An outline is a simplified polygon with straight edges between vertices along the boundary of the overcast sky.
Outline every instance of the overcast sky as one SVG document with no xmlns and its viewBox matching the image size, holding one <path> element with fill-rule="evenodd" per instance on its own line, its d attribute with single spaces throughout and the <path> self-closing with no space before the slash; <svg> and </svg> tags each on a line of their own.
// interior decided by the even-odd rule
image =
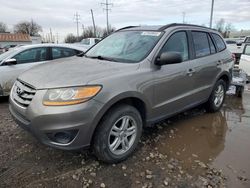
<svg viewBox="0 0 250 188">
<path fill-rule="evenodd" d="M 76 34 L 76 23 L 74 23 L 74 15 L 77 11 L 81 17 L 81 25 L 87 26 L 92 24 L 90 9 L 93 9 L 96 23 L 99 26 L 105 27 L 106 23 L 106 16 L 101 5 L 105 0 L 24 0 L 2 0 L 1 5 L 0 22 L 6 23 L 11 30 L 13 25 L 20 21 L 33 19 L 35 21 L 43 27 L 43 33 L 45 34 L 49 32 L 49 28 L 51 28 L 53 33 L 58 33 L 62 40 L 68 32 Z M 189 23 L 209 25 L 209 21 L 211 5 L 211 0 L 108 0 L 114 5 L 111 7 L 110 18 L 110 23 L 117 28 L 130 25 L 136 25 L 165 24 L 173 22 L 183 22 L 183 12 L 185 12 L 185 21 Z M 223 18 L 228 22 L 232 23 L 237 29 L 250 29 L 250 0 L 215 0 L 214 19 L 214 25 L 219 19 Z"/>
</svg>

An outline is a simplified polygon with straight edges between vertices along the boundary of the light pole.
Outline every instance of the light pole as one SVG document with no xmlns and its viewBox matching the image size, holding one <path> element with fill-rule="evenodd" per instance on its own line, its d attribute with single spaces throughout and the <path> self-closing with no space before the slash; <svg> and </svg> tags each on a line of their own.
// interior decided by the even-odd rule
<svg viewBox="0 0 250 188">
<path fill-rule="evenodd" d="M 214 4 L 214 0 L 212 0 L 211 10 L 210 19 L 210 28 L 212 28 L 213 16 Z"/>
</svg>

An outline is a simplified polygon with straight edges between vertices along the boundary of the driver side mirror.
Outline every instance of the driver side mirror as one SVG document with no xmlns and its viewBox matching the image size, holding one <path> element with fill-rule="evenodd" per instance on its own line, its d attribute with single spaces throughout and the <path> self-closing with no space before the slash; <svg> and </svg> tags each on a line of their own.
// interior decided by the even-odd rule
<svg viewBox="0 0 250 188">
<path fill-rule="evenodd" d="M 157 59 L 155 63 L 155 64 L 160 66 L 168 64 L 174 64 L 181 63 L 183 60 L 181 54 L 176 52 L 164 52 L 164 54 L 163 52 L 159 58 L 157 58 Z"/>
<path fill-rule="evenodd" d="M 5 61 L 4 62 L 5 65 L 16 65 L 17 64 L 17 60 L 13 58 L 9 59 L 8 59 Z"/>
</svg>

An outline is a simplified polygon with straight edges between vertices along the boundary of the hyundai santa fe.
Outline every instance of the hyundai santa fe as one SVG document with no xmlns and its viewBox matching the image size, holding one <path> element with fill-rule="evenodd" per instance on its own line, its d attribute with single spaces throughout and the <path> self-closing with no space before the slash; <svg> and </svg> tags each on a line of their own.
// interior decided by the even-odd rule
<svg viewBox="0 0 250 188">
<path fill-rule="evenodd" d="M 33 68 L 19 76 L 12 89 L 10 96 L 10 111 L 16 122 L 22 127 L 30 132 L 44 144 L 57 148 L 67 150 L 73 150 L 91 147 L 98 159 L 110 163 L 117 163 L 125 159 L 134 152 L 139 141 L 144 127 L 152 125 L 171 116 L 204 103 L 209 112 L 217 112 L 223 104 L 226 91 L 231 81 L 231 74 L 234 61 L 232 55 L 227 49 L 224 41 L 218 32 L 205 27 L 183 24 L 171 24 L 163 26 L 131 26 L 118 30 L 95 45 L 79 58 L 71 58 L 59 60 L 53 63 L 46 63 Z"/>
</svg>

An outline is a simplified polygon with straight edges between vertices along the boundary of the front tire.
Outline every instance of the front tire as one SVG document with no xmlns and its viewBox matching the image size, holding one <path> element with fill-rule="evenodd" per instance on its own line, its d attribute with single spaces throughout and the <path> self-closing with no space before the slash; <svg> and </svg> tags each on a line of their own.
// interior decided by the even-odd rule
<svg viewBox="0 0 250 188">
<path fill-rule="evenodd" d="M 212 92 L 206 105 L 207 110 L 210 112 L 215 112 L 219 111 L 223 104 L 225 99 L 226 93 L 226 85 L 225 81 L 221 80 L 218 80 L 215 85 Z"/>
<path fill-rule="evenodd" d="M 109 110 L 100 123 L 98 127 L 94 136 L 93 144 L 93 148 L 94 152 L 98 159 L 108 163 L 117 163 L 122 161 L 126 159 L 134 152 L 139 141 L 142 133 L 142 121 L 141 116 L 137 109 L 129 105 L 124 104 L 122 105 L 116 106 Z"/>
</svg>

